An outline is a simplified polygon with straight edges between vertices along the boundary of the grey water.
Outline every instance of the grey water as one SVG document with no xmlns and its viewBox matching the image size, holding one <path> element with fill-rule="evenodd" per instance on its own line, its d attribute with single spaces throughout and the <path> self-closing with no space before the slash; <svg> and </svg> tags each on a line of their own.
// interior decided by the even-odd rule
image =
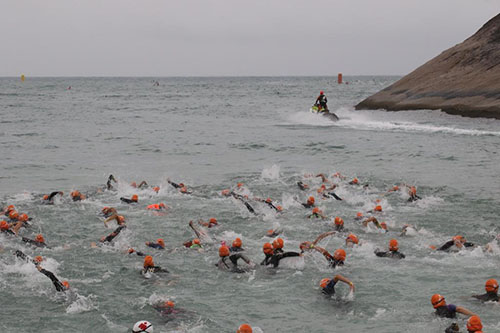
<svg viewBox="0 0 500 333">
<path fill-rule="evenodd" d="M 128 332 L 137 320 L 150 320 L 158 332 L 235 332 L 241 323 L 250 323 L 256 332 L 442 332 L 453 320 L 435 318 L 430 298 L 435 292 L 444 295 L 448 303 L 460 305 L 480 315 L 486 332 L 499 331 L 498 304 L 480 304 L 468 296 L 484 292 L 485 280 L 499 277 L 500 250 L 495 237 L 500 232 L 497 221 L 500 211 L 500 124 L 499 120 L 464 118 L 430 110 L 395 112 L 354 110 L 354 104 L 394 82 L 398 77 L 344 77 L 349 84 L 338 85 L 335 77 L 111 78 L 29 78 L 23 83 L 17 78 L 0 78 L 0 204 L 12 204 L 33 218 L 31 227 L 21 230 L 21 236 L 30 237 L 42 232 L 51 249 L 37 249 L 22 242 L 18 238 L 0 235 L 0 327 L 2 332 Z M 281 227 L 286 251 L 298 251 L 300 242 L 314 240 L 320 233 L 331 230 L 334 216 L 342 216 L 348 229 L 360 238 L 361 245 L 347 250 L 346 266 L 332 270 L 319 253 L 308 253 L 275 269 L 261 267 L 266 230 Z M 241 236 L 246 254 L 257 265 L 242 275 L 216 269 L 220 241 L 230 242 Z M 89 244 L 110 233 L 115 226 L 105 227 L 99 214 L 103 206 L 113 206 L 126 217 L 128 228 L 109 245 L 92 248 Z M 257 201 L 250 201 L 258 213 L 252 216 L 240 202 L 220 195 L 221 190 L 235 187 L 241 181 L 249 197 L 271 198 L 285 209 L 280 215 Z M 31 264 L 15 259 L 13 252 L 18 249 L 31 256 L 43 255 L 43 266 L 71 284 L 69 295 L 58 295 L 50 281 Z M 217 217 L 220 226 L 209 229 L 203 252 L 183 247 L 182 242 L 195 238 L 187 222 Z M 156 264 L 169 269 L 171 274 L 145 279 L 139 274 L 143 258 L 126 253 L 130 246 L 153 256 Z M 339 184 L 336 192 L 344 201 L 322 200 L 315 190 L 322 184 L 320 178 L 308 177 L 320 173 L 330 176 L 337 172 L 346 176 L 346 180 L 331 179 Z M 378 198 L 384 210 L 376 218 L 387 223 L 390 231 L 384 235 L 353 220 L 359 210 L 367 216 Z M 319 290 L 320 279 L 340 274 L 352 280 L 357 290 L 351 296 L 345 284 L 338 283 L 334 299 L 324 297 Z M 320 89 L 326 92 L 330 108 L 341 120 L 334 123 L 308 112 Z M 457 234 L 481 246 L 452 253 L 438 253 L 428 248 L 445 242 Z M 187 312 L 181 316 L 164 318 L 152 308 L 153 302 L 170 299 Z M 408 257 L 399 261 L 374 256 L 375 248 L 385 249 L 391 238 L 399 239 L 400 249 Z M 310 211 L 299 206 L 310 195 L 314 195 L 328 219 L 323 221 L 306 218 Z M 421 200 L 408 204 L 405 191 L 388 194 L 387 189 L 403 183 L 417 186 Z M 344 246 L 345 234 L 338 234 L 319 243 L 330 252 Z M 41 196 L 56 190 L 65 191 L 54 205 L 41 205 Z M 167 178 L 185 183 L 194 194 L 185 196 L 167 184 Z M 165 215 L 152 214 L 145 206 L 162 201 L 170 207 Z M 99 191 L 111 173 L 119 180 L 116 191 Z M 144 180 L 161 188 L 158 194 L 149 188 L 138 190 L 128 184 Z M 143 242 L 164 238 L 167 250 L 148 249 Z M 86 201 L 75 203 L 68 196 L 73 189 L 89 195 Z M 139 194 L 138 205 L 121 204 L 119 197 Z M 403 224 L 415 225 L 417 232 L 409 236 L 399 236 Z M 312 186 L 310 192 L 301 192 L 295 183 L 300 180 Z M 369 187 L 348 185 L 353 176 Z M 456 320 L 464 331 L 465 315 Z"/>
</svg>

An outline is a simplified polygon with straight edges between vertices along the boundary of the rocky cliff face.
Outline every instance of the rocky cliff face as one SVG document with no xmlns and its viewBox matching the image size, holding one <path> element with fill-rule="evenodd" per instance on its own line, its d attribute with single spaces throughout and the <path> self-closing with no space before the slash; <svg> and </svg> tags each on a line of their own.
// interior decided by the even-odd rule
<svg viewBox="0 0 500 333">
<path fill-rule="evenodd" d="M 500 14 L 489 21 L 475 34 L 463 42 L 445 51 L 390 86 L 366 99 L 357 105 L 355 109 L 384 109 L 392 111 L 422 109 L 440 109 L 448 113 L 471 117 L 487 117 L 500 119 Z"/>
</svg>

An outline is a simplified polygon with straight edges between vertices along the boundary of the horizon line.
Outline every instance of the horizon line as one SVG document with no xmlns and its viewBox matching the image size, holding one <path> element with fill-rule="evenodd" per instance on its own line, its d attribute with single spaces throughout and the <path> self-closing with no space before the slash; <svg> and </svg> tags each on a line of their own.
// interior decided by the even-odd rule
<svg viewBox="0 0 500 333">
<path fill-rule="evenodd" d="M 337 78 L 338 74 L 332 75 L 159 75 L 161 76 L 141 75 L 59 75 L 55 76 L 45 75 L 27 75 L 22 73 L 16 76 L 14 75 L 0 75 L 0 78 L 20 78 L 23 74 L 25 78 L 254 78 L 277 77 L 308 77 L 331 78 Z M 393 77 L 403 76 L 407 74 L 346 74 L 342 73 L 342 77 L 374 77 L 378 76 Z"/>
</svg>

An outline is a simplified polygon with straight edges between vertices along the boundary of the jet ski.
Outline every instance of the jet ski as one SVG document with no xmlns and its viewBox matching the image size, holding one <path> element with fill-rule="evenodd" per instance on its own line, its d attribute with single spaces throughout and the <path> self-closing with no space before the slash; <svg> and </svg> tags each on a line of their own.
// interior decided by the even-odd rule
<svg viewBox="0 0 500 333">
<path fill-rule="evenodd" d="M 338 116 L 334 113 L 330 112 L 328 109 L 324 109 L 317 105 L 313 105 L 310 110 L 311 113 L 322 115 L 322 116 L 327 118 L 332 121 L 337 121 L 339 120 Z"/>
</svg>

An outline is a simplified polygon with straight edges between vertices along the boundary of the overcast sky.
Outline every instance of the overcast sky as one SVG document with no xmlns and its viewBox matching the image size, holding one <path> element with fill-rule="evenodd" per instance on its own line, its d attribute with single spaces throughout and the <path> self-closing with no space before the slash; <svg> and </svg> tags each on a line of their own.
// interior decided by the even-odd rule
<svg viewBox="0 0 500 333">
<path fill-rule="evenodd" d="M 23 73 L 29 76 L 185 76 L 268 75 L 335 75 L 339 72 L 346 74 L 406 74 L 444 50 L 462 41 L 474 33 L 488 20 L 500 12 L 500 0 L 160 0 L 0 0 L 0 76 L 17 76 Z"/>
</svg>

